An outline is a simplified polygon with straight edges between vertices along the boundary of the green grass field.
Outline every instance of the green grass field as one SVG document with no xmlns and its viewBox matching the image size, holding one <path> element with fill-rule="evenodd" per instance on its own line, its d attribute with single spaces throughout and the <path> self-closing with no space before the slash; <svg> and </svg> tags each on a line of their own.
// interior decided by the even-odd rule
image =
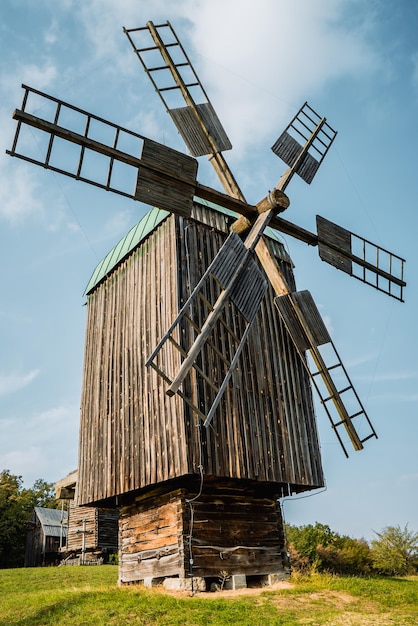
<svg viewBox="0 0 418 626">
<path fill-rule="evenodd" d="M 135 625 L 182 626 L 212 625 L 267 626 L 321 625 L 350 626 L 368 625 L 383 626 L 401 626 L 418 625 L 418 577 L 383 579 L 344 578 L 319 575 L 291 580 L 292 585 L 239 592 L 201 593 L 191 597 L 184 592 L 173 593 L 137 586 L 117 587 L 117 566 L 71 567 L 0 570 L 0 626 L 96 625 L 111 626 Z"/>
</svg>

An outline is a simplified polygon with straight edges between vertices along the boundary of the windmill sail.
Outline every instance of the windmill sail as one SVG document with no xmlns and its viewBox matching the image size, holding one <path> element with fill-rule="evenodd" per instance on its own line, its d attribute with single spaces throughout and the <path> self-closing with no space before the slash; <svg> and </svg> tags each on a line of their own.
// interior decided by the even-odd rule
<svg viewBox="0 0 418 626">
<path fill-rule="evenodd" d="M 319 254 L 322 260 L 380 291 L 403 302 L 403 289 L 406 285 L 404 278 L 404 259 L 349 231 L 344 228 L 333 223 L 320 216 L 317 216 L 318 248 Z"/>
<path fill-rule="evenodd" d="M 272 147 L 273 152 L 283 160 L 290 168 L 294 168 L 297 174 L 307 183 L 311 183 L 336 136 L 337 132 L 323 119 L 305 102 Z M 303 148 L 309 142 L 308 150 Z"/>
<path fill-rule="evenodd" d="M 231 149 L 232 145 L 202 85 L 194 68 L 174 30 L 169 22 L 157 25 L 149 21 L 145 27 L 124 30 L 135 52 L 188 148 L 193 156 L 210 155 L 210 160 L 226 192 L 235 197 L 245 201 L 245 198 L 223 156 L 222 151 Z"/>
<path fill-rule="evenodd" d="M 275 298 L 275 303 L 280 315 L 305 365 L 344 453 L 348 457 L 347 451 L 339 432 L 340 426 L 345 429 L 355 450 L 361 450 L 365 441 L 377 435 L 354 388 L 309 291 L 300 291 Z M 309 351 L 311 358 L 311 368 L 305 359 L 305 351 Z M 362 429 L 366 428 L 366 434 L 360 436 L 354 420 Z M 328 350 L 321 351 L 320 346 L 327 345 Z"/>
<path fill-rule="evenodd" d="M 24 85 L 25 91 L 21 110 L 16 110 L 13 116 L 18 122 L 12 148 L 8 154 L 118 194 L 187 216 L 190 214 L 196 187 L 197 163 L 195 159 L 151 140 L 63 101 Z M 21 133 L 23 126 L 29 126 L 41 132 L 35 138 L 35 150 L 31 153 L 27 143 L 22 138 Z M 40 118 L 31 112 L 40 108 L 48 113 L 48 119 Z M 69 153 L 69 143 L 73 147 Z M 66 148 L 65 159 L 62 154 Z"/>
<path fill-rule="evenodd" d="M 320 216 L 316 216 L 317 228 L 317 235 L 276 215 L 271 221 L 271 226 L 312 246 L 317 246 L 320 257 L 323 261 L 386 294 L 398 300 L 403 302 L 403 290 L 406 285 L 404 278 L 404 270 L 405 260 L 399 256 Z"/>
</svg>

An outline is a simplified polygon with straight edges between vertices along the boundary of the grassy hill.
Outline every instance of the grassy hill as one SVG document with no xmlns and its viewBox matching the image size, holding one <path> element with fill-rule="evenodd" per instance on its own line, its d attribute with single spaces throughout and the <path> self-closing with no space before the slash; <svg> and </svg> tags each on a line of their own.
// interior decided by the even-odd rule
<svg viewBox="0 0 418 626">
<path fill-rule="evenodd" d="M 274 588 L 253 589 L 237 592 L 200 593 L 192 597 L 184 592 L 171 593 L 158 589 L 146 589 L 141 586 L 117 587 L 117 566 L 84 567 L 71 567 L 0 570 L 0 626 L 94 625 L 113 626 L 133 625 L 184 626 L 211 625 L 270 626 L 278 625 L 341 626 L 401 626 L 418 625 L 418 577 L 383 579 L 368 579 L 335 577 L 319 575 L 291 580 L 290 584 L 280 585 Z"/>
</svg>

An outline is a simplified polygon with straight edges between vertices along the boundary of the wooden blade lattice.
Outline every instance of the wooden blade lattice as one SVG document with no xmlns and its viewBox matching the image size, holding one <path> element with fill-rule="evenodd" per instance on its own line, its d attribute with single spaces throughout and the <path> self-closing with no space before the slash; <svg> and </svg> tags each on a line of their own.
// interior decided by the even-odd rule
<svg viewBox="0 0 418 626">
<path fill-rule="evenodd" d="M 235 370 L 241 352 L 267 287 L 267 281 L 236 233 L 231 233 L 223 246 L 195 288 L 173 323 L 147 361 L 147 366 L 152 366 L 169 385 L 168 392 L 170 396 L 177 392 L 204 421 L 206 426 L 210 424 L 228 383 Z M 173 350 L 181 355 L 182 365 L 178 371 L 174 364 L 178 361 L 173 357 Z"/>
<path fill-rule="evenodd" d="M 190 215 L 196 188 L 197 161 L 191 157 L 155 142 L 145 137 L 25 85 L 25 91 L 21 110 L 15 110 L 14 117 L 18 122 L 12 148 L 8 154 L 93 185 L 184 216 Z M 22 130 L 31 127 L 34 141 L 28 142 L 26 137 L 22 137 Z M 36 110 L 43 110 L 43 119 L 33 114 Z"/>
<path fill-rule="evenodd" d="M 351 276 L 398 300 L 403 301 L 403 289 L 406 285 L 404 279 L 404 259 L 351 232 L 346 229 L 331 222 L 320 216 L 317 216 L 318 248 L 319 254 L 322 260 L 347 273 Z"/>
<path fill-rule="evenodd" d="M 226 192 L 236 198 L 245 201 L 243 194 L 223 156 L 222 151 L 231 149 L 232 145 L 209 99 L 187 54 L 170 23 L 154 25 L 151 21 L 144 27 L 124 30 L 138 58 L 192 155 L 196 156 L 209 155 L 212 164 Z"/>
<path fill-rule="evenodd" d="M 355 390 L 309 291 L 300 291 L 275 298 L 275 304 L 284 323 L 296 347 L 316 389 L 329 420 L 345 455 L 348 457 L 348 453 L 339 431 L 342 426 L 345 430 L 355 450 L 363 450 L 363 445 L 369 438 L 378 437 Z M 365 435 L 359 436 L 359 429 L 354 424 L 354 419 L 359 427 L 367 429 Z M 309 351 L 311 359 L 311 367 L 309 367 L 305 357 L 305 351 Z M 320 346 L 327 346 L 327 350 L 321 350 Z"/>
<path fill-rule="evenodd" d="M 272 147 L 273 152 L 278 156 L 306 182 L 310 184 L 336 136 L 337 132 L 322 118 L 306 102 L 291 121 Z M 309 141 L 308 150 L 303 150 Z"/>
</svg>

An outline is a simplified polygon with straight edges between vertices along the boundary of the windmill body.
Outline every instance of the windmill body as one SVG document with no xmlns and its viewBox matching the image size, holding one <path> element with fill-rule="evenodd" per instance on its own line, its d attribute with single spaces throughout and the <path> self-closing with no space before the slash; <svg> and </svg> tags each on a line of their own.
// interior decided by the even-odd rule
<svg viewBox="0 0 418 626">
<path fill-rule="evenodd" d="M 196 199 L 190 219 L 153 209 L 119 246 L 125 253 L 122 261 L 110 253 L 93 276 L 88 288 L 88 309 L 83 390 L 81 414 L 78 503 L 120 506 L 121 581 L 168 575 L 188 576 L 191 555 L 194 577 L 216 576 L 223 564 L 219 553 L 227 552 L 229 573 L 265 575 L 282 571 L 284 547 L 278 497 L 323 486 L 323 475 L 312 395 L 308 374 L 274 307 L 272 291 L 267 289 L 237 366 L 209 428 L 205 428 L 200 417 L 179 394 L 171 398 L 165 392 L 165 381 L 151 368 L 145 366 L 145 356 L 149 354 L 228 236 L 230 214 Z M 213 331 L 211 350 L 200 364 L 201 374 L 194 374 L 185 381 L 202 410 L 225 366 L 225 358 L 235 340 L 230 333 L 239 334 L 244 323 L 233 304 Z M 270 249 L 293 286 L 292 264 L 281 243 L 272 236 L 267 239 Z M 195 309 L 196 321 L 207 312 L 203 299 Z M 190 537 L 190 505 L 194 510 L 194 529 Z M 167 545 L 162 543 L 161 528 L 168 529 Z M 175 347 L 165 358 L 179 361 Z M 155 515 L 155 527 L 149 520 L 151 509 Z M 188 323 L 179 332 L 189 333 Z M 177 522 L 170 519 L 175 509 Z M 192 339 L 184 336 L 184 346 Z M 129 239 L 133 248 L 126 252 Z"/>
<path fill-rule="evenodd" d="M 270 226 L 316 247 L 323 261 L 403 302 L 403 259 L 317 215 L 317 235 L 279 216 L 290 204 L 285 191 L 294 174 L 311 184 L 337 133 L 305 102 L 271 149 L 288 165 L 276 187 L 254 206 L 248 204 L 221 152 L 232 146 L 184 50 L 169 22 L 156 26 L 150 22 L 145 27 L 124 32 L 193 156 L 185 155 L 25 85 L 22 107 L 14 113 L 18 128 L 9 154 L 155 207 L 99 264 L 87 285 L 87 325 L 81 409 L 77 499 L 79 505 L 119 508 L 120 582 L 174 580 L 179 585 L 204 588 L 223 571 L 244 586 L 247 576 L 268 577 L 283 575 L 288 567 L 278 498 L 324 486 L 312 390 L 314 386 L 344 453 L 348 456 L 346 437 L 357 451 L 376 434 L 309 292 L 296 292 L 292 262 Z M 27 125 L 47 139 L 43 156 L 20 152 L 20 131 Z M 207 153 L 224 189 L 223 193 L 197 182 L 198 157 Z M 108 170 L 97 179 L 84 175 L 84 160 L 89 151 L 103 156 Z M 74 164 L 63 167 L 54 161 L 56 142 L 70 142 L 79 152 Z M 114 181 L 116 165 L 134 178 L 133 190 Z M 103 144 L 92 130 L 99 125 L 114 139 Z M 171 95 L 181 96 L 182 106 L 170 104 Z M 48 116 L 38 117 L 39 98 Z M 77 126 L 64 121 L 76 117 Z"/>
</svg>

